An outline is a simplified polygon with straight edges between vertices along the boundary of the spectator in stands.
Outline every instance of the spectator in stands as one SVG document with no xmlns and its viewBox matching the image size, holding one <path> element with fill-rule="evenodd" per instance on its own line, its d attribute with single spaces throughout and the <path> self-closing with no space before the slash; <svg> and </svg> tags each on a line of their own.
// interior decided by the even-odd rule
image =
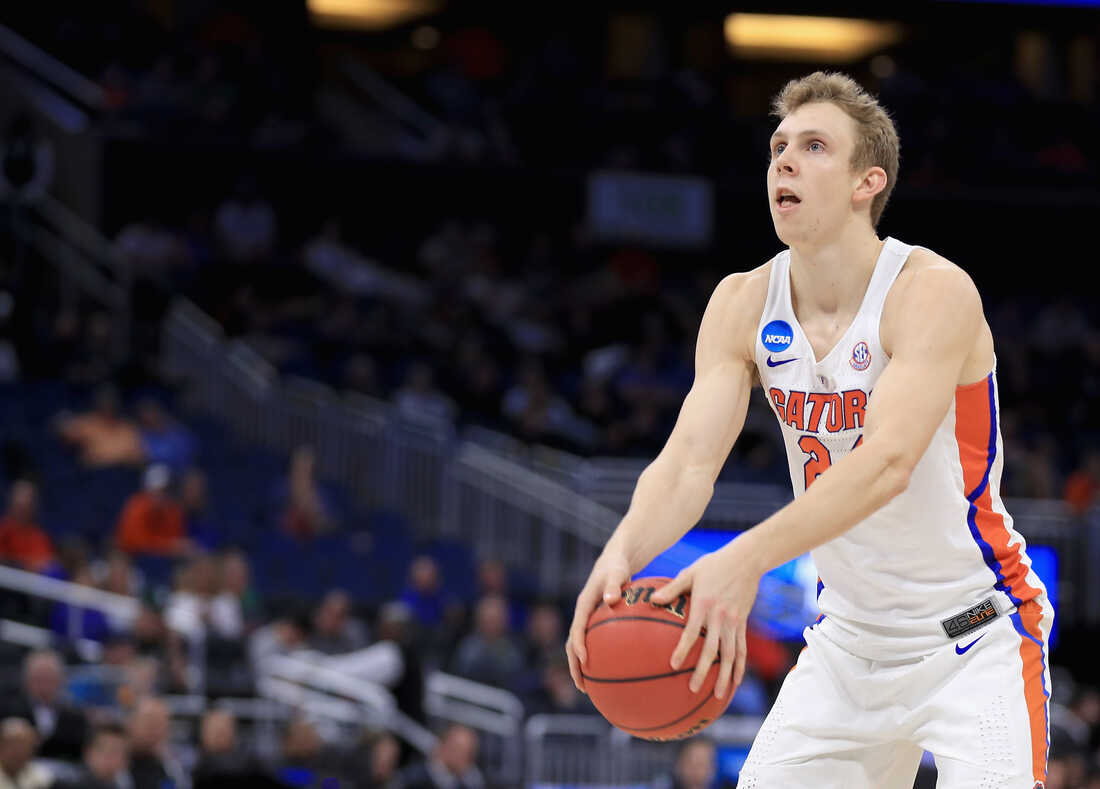
<svg viewBox="0 0 1100 789">
<path fill-rule="evenodd" d="M 150 464 L 164 464 L 175 474 L 180 474 L 192 463 L 196 451 L 195 438 L 187 428 L 170 417 L 161 404 L 152 399 L 146 399 L 139 404 L 137 414 L 143 452 L 143 461 Z"/>
<path fill-rule="evenodd" d="M 303 445 L 297 448 L 292 454 L 287 478 L 277 491 L 278 512 L 282 529 L 289 535 L 302 540 L 330 531 L 336 527 L 334 508 L 327 493 L 316 477 L 314 452 L 312 447 Z"/>
<path fill-rule="evenodd" d="M 54 171 L 54 154 L 52 142 L 36 129 L 34 118 L 29 112 L 20 111 L 11 119 L 4 138 L 0 142 L 0 199 L 11 203 L 24 202 L 34 202 L 44 197 L 52 184 Z"/>
<path fill-rule="evenodd" d="M 0 700 L 0 708 L 5 716 L 21 717 L 35 726 L 41 746 L 38 755 L 49 758 L 77 760 L 84 745 L 88 725 L 84 712 L 76 708 L 64 698 L 65 678 L 65 665 L 61 657 L 51 649 L 40 649 L 26 655 L 23 661 L 23 691 L 11 698 Z"/>
<path fill-rule="evenodd" d="M 7 509 L 0 523 L 0 561 L 13 563 L 27 570 L 38 572 L 46 570 L 54 563 L 56 557 L 53 545 L 46 533 L 37 524 L 37 489 L 33 482 L 24 479 L 14 481 L 9 492 Z"/>
<path fill-rule="evenodd" d="M 288 610 L 284 609 L 281 615 L 256 629 L 249 638 L 248 651 L 252 669 L 258 675 L 264 675 L 266 661 L 272 657 L 291 655 L 303 651 L 306 647 L 310 626 L 310 613 L 302 606 L 291 606 Z"/>
<path fill-rule="evenodd" d="M 50 608 L 50 629 L 60 636 L 72 639 L 84 638 L 103 643 L 111 633 L 111 626 L 106 614 L 100 609 L 75 606 L 62 602 L 56 602 Z M 97 587 L 91 566 L 86 565 L 79 568 L 69 580 L 73 583 L 92 588 Z"/>
<path fill-rule="evenodd" d="M 422 723 L 426 722 L 424 706 L 424 672 L 419 650 L 413 648 L 411 629 L 414 623 L 411 609 L 400 600 L 384 603 L 379 609 L 377 625 L 377 640 L 368 647 L 340 655 L 333 655 L 322 663 L 327 667 L 384 686 L 393 694 L 399 710 L 409 717 Z"/>
<path fill-rule="evenodd" d="M 213 609 L 213 603 L 217 589 L 217 567 L 212 557 L 202 554 L 177 567 L 175 575 L 175 587 L 165 607 L 164 622 L 169 629 L 185 636 L 203 640 L 208 630 L 218 632 L 225 632 L 227 636 L 232 637 L 240 632 L 239 612 L 231 609 L 221 612 L 220 618 Z"/>
<path fill-rule="evenodd" d="M 408 605 L 413 612 L 417 622 L 424 628 L 434 628 L 442 622 L 444 609 L 444 601 L 442 593 L 442 580 L 439 565 L 432 556 L 422 555 L 414 558 L 409 567 L 407 583 L 401 597 L 402 601 Z"/>
<path fill-rule="evenodd" d="M 93 729 L 83 753 L 83 761 L 79 774 L 53 785 L 58 789 L 124 789 L 129 786 L 129 745 L 125 728 L 117 724 L 105 723 L 97 726 Z"/>
<path fill-rule="evenodd" d="M 216 708 L 208 711 L 203 715 L 199 730 L 199 752 L 193 771 L 193 780 L 196 788 L 206 785 L 228 784 L 232 779 L 248 781 L 253 778 L 259 770 L 253 758 L 238 740 L 237 723 L 233 714 L 227 710 Z"/>
<path fill-rule="evenodd" d="M 248 635 L 261 624 L 263 611 L 258 589 L 253 585 L 251 569 L 247 555 L 242 551 L 234 549 L 222 553 L 218 559 L 219 591 L 214 602 L 215 609 L 225 609 L 227 618 L 231 610 L 235 612 L 233 616 L 239 618 L 241 624 L 238 636 Z"/>
<path fill-rule="evenodd" d="M 526 716 L 539 714 L 596 714 L 596 710 L 587 697 L 576 688 L 569 673 L 568 660 L 559 648 L 555 653 L 544 656 L 537 669 L 538 684 L 533 690 L 523 689 L 522 693 Z"/>
<path fill-rule="evenodd" d="M 511 629 L 520 633 L 526 625 L 527 612 L 525 606 L 511 592 L 508 569 L 502 561 L 494 558 L 487 558 L 478 562 L 476 570 L 477 574 L 477 593 L 479 597 L 490 596 L 499 596 L 506 601 L 508 608 L 508 622 Z"/>
<path fill-rule="evenodd" d="M 80 759 L 87 733 L 87 721 L 83 711 L 69 704 L 63 696 L 66 677 L 65 667 L 60 656 L 52 650 L 39 650 L 28 653 L 23 664 L 23 690 L 18 696 L 0 701 L 0 707 L 5 708 L 4 717 L 21 717 L 30 722 L 36 729 L 39 739 L 39 755 L 46 758 L 55 758 L 76 761 Z"/>
<path fill-rule="evenodd" d="M 216 236 L 221 250 L 231 262 L 245 264 L 258 263 L 268 261 L 275 249 L 278 233 L 277 217 L 271 204 L 261 196 L 258 184 L 254 177 L 244 176 L 237 181 L 232 194 L 217 209 L 214 219 Z"/>
<path fill-rule="evenodd" d="M 518 679 L 523 666 L 523 654 L 509 633 L 507 602 L 498 595 L 490 595 L 480 599 L 475 608 L 475 630 L 460 641 L 451 664 L 451 670 L 457 674 L 479 682 L 500 687 L 511 687 Z"/>
<path fill-rule="evenodd" d="M 207 479 L 206 475 L 201 469 L 192 467 L 184 473 L 180 487 L 180 503 L 183 513 L 185 532 L 198 548 L 210 552 L 218 550 L 221 546 L 223 538 L 220 526 L 210 512 L 209 507 Z"/>
<path fill-rule="evenodd" d="M 170 495 L 171 472 L 168 466 L 161 464 L 153 464 L 146 469 L 143 479 L 143 490 L 132 495 L 125 504 L 117 524 L 115 537 L 117 547 L 132 555 L 182 556 L 191 549 L 184 528 L 182 508 Z"/>
<path fill-rule="evenodd" d="M 330 590 L 324 597 L 314 612 L 312 623 L 312 630 L 308 642 L 309 648 L 328 655 L 340 655 L 350 653 L 366 647 L 369 642 L 367 630 L 361 622 L 351 615 L 351 599 L 343 590 Z"/>
<path fill-rule="evenodd" d="M 726 780 L 715 781 L 717 770 L 717 751 L 714 742 L 704 737 L 696 737 L 685 742 L 680 748 L 672 775 L 659 777 L 653 784 L 654 789 L 722 789 L 731 788 L 735 785 Z"/>
<path fill-rule="evenodd" d="M 361 738 L 349 755 L 347 774 L 358 777 L 355 785 L 361 789 L 398 789 L 398 776 L 401 754 L 401 745 L 393 735 L 384 731 L 365 730 Z"/>
<path fill-rule="evenodd" d="M 503 414 L 511 423 L 514 430 L 524 439 L 534 441 L 565 440 L 581 446 L 592 441 L 595 434 L 591 425 L 577 417 L 565 399 L 552 390 L 542 365 L 536 358 L 523 363 L 518 382 L 506 391 L 502 404 Z"/>
<path fill-rule="evenodd" d="M 283 737 L 281 758 L 275 774 L 286 785 L 301 787 L 339 786 L 342 779 L 342 768 L 346 761 L 346 755 L 333 748 L 326 746 L 313 723 L 299 715 L 290 721 Z"/>
<path fill-rule="evenodd" d="M 480 789 L 485 785 L 483 776 L 477 766 L 479 743 L 478 735 L 472 728 L 459 724 L 452 724 L 443 731 L 436 746 L 428 759 L 413 764 L 398 773 L 397 784 L 402 789 Z"/>
<path fill-rule="evenodd" d="M 93 568 L 100 579 L 100 585 L 106 591 L 125 596 L 137 596 L 141 591 L 141 583 L 134 569 L 133 562 L 127 553 L 119 550 L 110 550 L 102 563 L 93 564 Z"/>
<path fill-rule="evenodd" d="M 144 601 L 133 624 L 131 633 L 137 655 L 153 661 L 155 687 L 163 692 L 174 692 L 187 687 L 187 679 L 186 658 L 183 641 L 167 628 L 162 613 L 148 601 Z"/>
<path fill-rule="evenodd" d="M 45 789 L 52 784 L 52 775 L 41 766 L 32 762 L 38 742 L 38 737 L 34 729 L 25 719 L 11 716 L 0 721 L 0 789 Z"/>
<path fill-rule="evenodd" d="M 394 394 L 394 402 L 401 417 L 409 421 L 434 423 L 443 422 L 452 422 L 456 415 L 456 407 L 454 401 L 435 386 L 435 373 L 431 365 L 423 361 L 416 361 L 411 364 L 406 375 L 405 384 Z"/>
<path fill-rule="evenodd" d="M 552 601 L 540 601 L 533 606 L 528 616 L 525 631 L 524 645 L 525 661 L 529 666 L 541 665 L 549 655 L 560 653 L 565 637 L 562 613 L 559 607 Z"/>
<path fill-rule="evenodd" d="M 74 447 L 83 463 L 90 466 L 137 465 L 143 462 L 144 456 L 140 433 L 134 423 L 121 416 L 119 398 L 116 388 L 105 384 L 96 391 L 92 410 L 78 415 L 64 411 L 57 416 L 55 423 L 59 437 L 66 443 Z"/>
<path fill-rule="evenodd" d="M 146 696 L 138 700 L 128 722 L 128 729 L 131 747 L 130 767 L 133 789 L 163 789 L 167 786 L 183 787 L 187 785 L 186 776 L 179 762 L 172 753 L 170 744 L 171 724 L 171 713 L 166 703 L 158 697 Z"/>
<path fill-rule="evenodd" d="M 1100 501 L 1100 451 L 1089 451 L 1085 456 L 1081 465 L 1067 477 L 1063 491 L 1063 497 L 1075 515 L 1080 516 L 1084 514 Z"/>
</svg>

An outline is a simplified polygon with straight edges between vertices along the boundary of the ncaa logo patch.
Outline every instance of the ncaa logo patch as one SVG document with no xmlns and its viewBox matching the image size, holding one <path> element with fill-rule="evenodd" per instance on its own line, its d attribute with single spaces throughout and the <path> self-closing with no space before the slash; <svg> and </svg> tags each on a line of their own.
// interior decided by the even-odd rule
<svg viewBox="0 0 1100 789">
<path fill-rule="evenodd" d="M 780 320 L 774 320 L 765 326 L 761 334 L 761 342 L 767 350 L 773 352 L 785 351 L 793 343 L 793 329 L 787 322 Z"/>
<path fill-rule="evenodd" d="M 859 371 L 864 371 L 870 366 L 871 360 L 871 354 L 868 346 L 865 341 L 859 341 L 853 349 L 850 363 L 853 368 Z"/>
</svg>

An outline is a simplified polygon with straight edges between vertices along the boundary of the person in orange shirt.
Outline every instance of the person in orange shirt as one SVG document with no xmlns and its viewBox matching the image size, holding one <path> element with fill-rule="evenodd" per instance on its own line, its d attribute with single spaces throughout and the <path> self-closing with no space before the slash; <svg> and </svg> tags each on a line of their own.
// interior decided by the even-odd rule
<svg viewBox="0 0 1100 789">
<path fill-rule="evenodd" d="M 182 508 L 169 494 L 170 472 L 164 464 L 154 464 L 145 471 L 142 490 L 132 495 L 125 504 L 117 524 L 115 538 L 117 547 L 129 554 L 148 554 L 166 556 L 177 556 L 189 552 L 189 542 L 186 538 Z"/>
<path fill-rule="evenodd" d="M 25 479 L 14 482 L 10 490 L 8 508 L 0 523 L 0 561 L 12 562 L 28 570 L 39 571 L 46 569 L 57 557 L 48 535 L 35 523 L 37 506 L 37 490 L 34 483 Z"/>
</svg>

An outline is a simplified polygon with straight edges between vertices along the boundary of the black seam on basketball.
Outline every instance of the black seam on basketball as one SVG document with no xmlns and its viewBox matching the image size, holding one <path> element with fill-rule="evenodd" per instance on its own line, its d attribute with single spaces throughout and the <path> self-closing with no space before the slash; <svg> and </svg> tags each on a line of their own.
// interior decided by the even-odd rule
<svg viewBox="0 0 1100 789">
<path fill-rule="evenodd" d="M 647 676 L 616 678 L 603 678 L 591 677 L 582 673 L 582 677 L 586 680 L 601 683 L 616 683 L 639 682 L 676 676 L 694 671 L 695 665 L 691 667 L 665 673 Z M 712 662 L 712 666 L 720 664 L 720 657 L 716 657 Z"/>
<path fill-rule="evenodd" d="M 608 678 L 592 677 L 583 673 L 581 675 L 584 680 L 588 682 L 605 683 L 618 683 L 641 682 L 671 677 L 692 672 L 695 668 L 694 664 L 693 666 L 679 670 L 658 674 L 646 676 L 617 678 Z"/>
<path fill-rule="evenodd" d="M 714 698 L 710 692 L 706 692 L 702 701 L 695 707 L 680 717 L 672 721 L 657 726 L 645 728 L 628 727 L 617 723 L 611 722 L 617 727 L 629 732 L 647 732 L 659 730 L 676 724 L 688 718 L 700 709 L 713 698 Z"/>
<path fill-rule="evenodd" d="M 684 629 L 683 623 L 669 621 L 669 620 L 656 617 L 638 616 L 621 616 L 603 620 L 586 628 L 586 633 L 595 628 L 608 623 L 618 621 L 647 621 L 656 622 Z"/>
</svg>

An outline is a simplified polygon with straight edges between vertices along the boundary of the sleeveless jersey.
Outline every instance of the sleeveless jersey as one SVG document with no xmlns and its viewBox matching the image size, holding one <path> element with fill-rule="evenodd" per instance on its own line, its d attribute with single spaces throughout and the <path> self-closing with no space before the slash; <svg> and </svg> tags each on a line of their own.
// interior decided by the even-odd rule
<svg viewBox="0 0 1100 789">
<path fill-rule="evenodd" d="M 1004 457 L 998 419 L 998 396 L 995 369 L 985 379 L 958 388 L 949 409 L 912 474 L 906 490 L 845 533 L 810 552 L 818 572 L 819 629 L 852 652 L 871 659 L 916 655 L 931 651 L 951 637 L 950 617 L 991 618 L 1009 613 L 1025 601 L 1045 594 L 1045 588 L 1031 568 L 1023 538 L 1015 529 L 998 491 Z M 861 442 L 867 405 L 877 379 L 889 362 L 878 333 L 885 299 L 913 247 L 887 237 L 857 315 L 835 346 L 819 362 L 798 322 L 791 302 L 789 249 L 772 259 L 769 288 L 755 343 L 755 360 L 765 396 L 781 427 L 795 497 Z"/>
</svg>

